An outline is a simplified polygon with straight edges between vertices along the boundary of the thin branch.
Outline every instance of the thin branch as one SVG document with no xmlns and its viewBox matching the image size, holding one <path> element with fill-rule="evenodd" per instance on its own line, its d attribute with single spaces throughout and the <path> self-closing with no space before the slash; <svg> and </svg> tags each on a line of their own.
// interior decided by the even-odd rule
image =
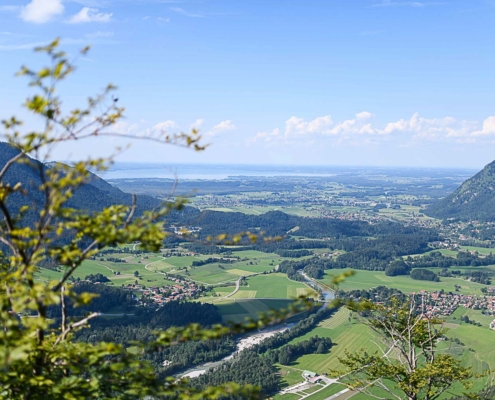
<svg viewBox="0 0 495 400">
<path fill-rule="evenodd" d="M 73 263 L 71 267 L 66 271 L 64 275 L 59 281 L 51 290 L 56 292 L 56 291 L 60 290 L 62 286 L 77 268 L 81 265 L 82 261 L 84 261 L 86 256 L 99 242 L 95 239 L 82 253 L 80 258 L 77 263 Z"/>
<path fill-rule="evenodd" d="M 3 168 L 0 172 L 0 180 L 2 180 L 4 176 L 11 166 L 24 156 L 25 156 L 25 153 L 22 151 L 18 153 L 18 154 L 8 161 L 6 163 Z"/>
<path fill-rule="evenodd" d="M 133 193 L 132 196 L 132 206 L 129 214 L 124 224 L 124 228 L 127 228 L 128 225 L 131 221 L 133 217 L 137 207 L 137 198 L 136 194 Z"/>
<path fill-rule="evenodd" d="M 73 331 L 77 328 L 82 326 L 86 324 L 92 319 L 97 317 L 101 315 L 101 313 L 95 312 L 89 315 L 85 318 L 73 324 L 69 324 L 68 326 L 57 339 L 54 344 L 53 347 L 54 347 L 66 339 L 67 335 L 72 331 Z"/>
</svg>

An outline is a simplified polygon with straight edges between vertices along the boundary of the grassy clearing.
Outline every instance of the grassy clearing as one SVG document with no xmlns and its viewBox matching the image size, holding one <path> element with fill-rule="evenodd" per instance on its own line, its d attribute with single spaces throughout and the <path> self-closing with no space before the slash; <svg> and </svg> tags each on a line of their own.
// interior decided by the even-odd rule
<svg viewBox="0 0 495 400">
<path fill-rule="evenodd" d="M 230 269 L 229 268 L 228 273 L 231 274 L 242 276 L 246 276 L 251 274 L 254 273 L 249 271 L 237 269 Z"/>
<path fill-rule="evenodd" d="M 272 274 L 260 275 L 249 278 L 247 278 L 248 286 L 242 286 L 239 290 L 238 294 L 247 291 L 256 291 L 256 298 L 276 298 L 285 299 L 296 298 L 298 295 L 298 289 L 308 289 L 308 287 L 302 283 L 288 280 L 285 274 L 279 273 L 270 273 Z"/>
<path fill-rule="evenodd" d="M 256 298 L 257 291 L 253 290 L 242 290 L 244 291 L 239 291 L 232 295 L 231 298 L 238 299 L 243 299 L 241 298 L 247 299 L 252 298 Z"/>
<path fill-rule="evenodd" d="M 306 398 L 309 400 L 324 400 L 329 397 L 347 388 L 343 385 L 335 383 L 336 384 L 332 384 L 324 389 Z"/>
<path fill-rule="evenodd" d="M 443 249 L 433 249 L 429 251 L 424 253 L 407 255 L 402 257 L 404 259 L 410 256 L 411 257 L 418 257 L 426 255 L 432 252 L 440 252 L 442 255 L 450 257 L 456 257 L 458 253 L 459 252 L 455 250 Z"/>
<path fill-rule="evenodd" d="M 343 307 L 341 307 L 332 317 L 326 320 L 320 322 L 317 326 L 328 329 L 334 329 L 341 325 L 347 321 L 348 321 L 351 315 L 351 313 L 347 308 Z"/>
<path fill-rule="evenodd" d="M 199 261 L 203 259 L 204 257 L 187 256 L 183 256 L 179 257 L 177 256 L 174 256 L 170 257 L 166 257 L 165 262 L 177 268 L 190 267 L 193 261 Z"/>
<path fill-rule="evenodd" d="M 238 300 L 230 298 L 222 301 L 213 303 L 219 308 L 219 311 L 225 321 L 242 322 L 246 317 L 257 318 L 261 312 L 265 312 L 271 309 L 276 309 L 287 308 L 290 303 L 290 300 L 267 300 L 245 299 Z"/>
<path fill-rule="evenodd" d="M 192 280 L 208 284 L 215 284 L 223 282 L 234 281 L 240 277 L 237 275 L 228 273 L 228 271 L 219 267 L 218 264 L 209 264 L 202 266 L 188 269 L 188 271 L 184 270 L 174 272 Z"/>
<path fill-rule="evenodd" d="M 282 382 L 281 386 L 284 388 L 287 387 L 291 386 L 304 381 L 304 379 L 302 376 L 301 371 L 291 369 L 281 365 L 277 365 L 277 368 L 280 374 Z"/>
<path fill-rule="evenodd" d="M 370 329 L 361 324 L 353 322 L 354 323 L 345 323 L 332 330 L 325 328 L 317 327 L 309 333 L 298 339 L 303 340 L 316 335 L 323 337 L 330 337 L 334 344 L 328 354 L 315 354 L 305 355 L 299 358 L 290 365 L 300 369 L 310 370 L 319 373 L 329 372 L 333 369 L 342 369 L 339 359 L 345 357 L 345 349 L 352 352 L 365 350 L 370 352 L 379 351 L 377 345 L 373 343 L 374 335 Z"/>
<path fill-rule="evenodd" d="M 316 328 L 302 336 L 295 339 L 291 342 L 293 343 L 305 340 L 313 336 L 330 337 L 334 343 L 328 354 L 311 354 L 300 357 L 292 363 L 291 367 L 310 370 L 320 373 L 341 369 L 338 358 L 345 356 L 344 351 L 357 352 L 364 350 L 371 352 L 378 351 L 374 334 L 368 327 L 355 321 L 352 313 L 343 307 L 331 317 L 321 322 Z M 439 343 L 439 351 L 444 351 L 459 359 L 463 365 L 471 367 L 476 374 L 495 370 L 495 331 L 489 329 L 488 324 L 494 317 L 482 315 L 480 310 L 469 310 L 460 308 L 449 317 L 446 324 L 449 329 L 446 336 L 459 339 L 464 345 L 453 344 L 449 341 Z M 481 322 L 484 326 L 480 327 L 460 322 L 460 318 L 464 315 L 468 315 L 470 319 Z M 458 395 L 463 392 L 462 386 L 456 384 L 443 399 Z M 473 391 L 481 390 L 486 382 L 486 378 L 473 380 Z M 367 394 L 358 394 L 352 399 L 369 399 Z M 377 390 L 373 389 L 373 394 L 379 394 Z M 348 321 L 351 315 L 351 322 Z"/>
<path fill-rule="evenodd" d="M 484 255 L 488 255 L 491 253 L 495 253 L 495 249 L 491 248 L 487 248 L 471 246 L 460 246 L 461 249 L 465 251 L 476 251 L 481 254 Z"/>
</svg>

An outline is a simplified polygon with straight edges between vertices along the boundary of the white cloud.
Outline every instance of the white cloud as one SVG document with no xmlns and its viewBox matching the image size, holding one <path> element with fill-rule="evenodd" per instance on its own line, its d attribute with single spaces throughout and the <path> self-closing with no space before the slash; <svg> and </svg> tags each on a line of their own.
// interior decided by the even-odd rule
<svg viewBox="0 0 495 400">
<path fill-rule="evenodd" d="M 200 129 L 204 123 L 204 119 L 197 119 L 195 122 L 190 125 L 190 129 Z"/>
<path fill-rule="evenodd" d="M 234 124 L 233 124 L 231 120 L 225 120 L 214 126 L 213 129 L 215 131 L 221 131 L 232 130 L 236 128 Z"/>
<path fill-rule="evenodd" d="M 71 17 L 68 21 L 69 23 L 74 24 L 82 23 L 97 22 L 104 23 L 109 22 L 113 14 L 111 13 L 101 13 L 97 8 L 83 7 L 79 12 Z"/>
<path fill-rule="evenodd" d="M 261 142 L 268 144 L 290 144 L 299 145 L 306 144 L 316 138 L 331 140 L 335 144 L 357 144 L 370 143 L 377 144 L 384 141 L 395 141 L 402 145 L 408 145 L 422 141 L 447 141 L 461 143 L 473 143 L 489 135 L 495 136 L 495 116 L 491 116 L 485 119 L 482 124 L 476 121 L 459 120 L 452 117 L 430 118 L 421 117 L 419 113 L 415 113 L 408 119 L 401 119 L 383 124 L 378 124 L 373 120 L 374 114 L 364 111 L 356 114 L 354 118 L 334 123 L 329 115 L 315 118 L 309 121 L 293 116 L 285 121 L 285 130 L 283 134 L 279 128 L 269 131 L 259 132 L 249 139 L 248 143 Z"/>
<path fill-rule="evenodd" d="M 206 138 L 210 138 L 215 136 L 223 132 L 232 130 L 236 129 L 236 127 L 232 122 L 231 120 L 224 120 L 226 121 L 222 121 L 216 125 L 204 134 L 202 135 Z"/>
<path fill-rule="evenodd" d="M 477 122 L 467 121 L 463 120 L 459 121 L 452 117 L 436 118 L 429 119 L 421 117 L 416 112 L 409 120 L 401 119 L 397 121 L 388 123 L 383 130 L 378 132 L 385 135 L 401 132 L 408 132 L 414 134 L 413 138 L 417 140 L 419 139 L 432 141 L 452 138 L 456 138 L 468 136 L 476 126 Z"/>
<path fill-rule="evenodd" d="M 175 121 L 169 120 L 166 121 L 160 122 L 153 126 L 152 129 L 155 132 L 159 133 L 164 132 L 168 133 L 171 130 L 175 130 L 180 129 L 178 125 Z"/>
<path fill-rule="evenodd" d="M 495 134 L 495 116 L 490 116 L 483 121 L 482 129 L 477 131 L 472 132 L 472 136 L 482 136 L 491 135 Z"/>
<path fill-rule="evenodd" d="M 274 130 L 267 132 L 259 132 L 253 137 L 249 139 L 248 138 L 247 144 L 253 144 L 256 142 L 261 141 L 268 145 L 273 143 L 277 143 L 279 140 L 283 138 L 283 136 L 280 130 L 281 129 L 275 128 Z"/>
<path fill-rule="evenodd" d="M 300 135 L 305 135 L 313 133 L 329 133 L 329 128 L 333 123 L 331 116 L 327 114 L 327 116 L 318 117 L 310 121 L 306 121 L 300 118 L 293 116 L 285 122 L 286 127 L 285 131 L 285 135 L 289 136 L 293 134 Z"/>
<path fill-rule="evenodd" d="M 134 134 L 136 132 L 139 127 L 139 125 L 135 123 L 133 124 L 129 123 L 125 121 L 119 121 L 112 125 L 111 130 L 112 132 L 124 135 Z"/>
<path fill-rule="evenodd" d="M 56 16 L 62 14 L 64 11 L 64 7 L 61 0 L 33 0 L 21 9 L 20 17 L 25 21 L 28 22 L 38 23 L 39 24 L 48 22 Z"/>
<path fill-rule="evenodd" d="M 372 128 L 371 124 L 367 121 L 372 118 L 374 114 L 364 111 L 356 114 L 354 119 L 349 119 L 335 125 L 332 129 L 327 132 L 327 134 L 334 135 L 346 136 L 354 134 L 376 134 L 376 129 Z"/>
</svg>

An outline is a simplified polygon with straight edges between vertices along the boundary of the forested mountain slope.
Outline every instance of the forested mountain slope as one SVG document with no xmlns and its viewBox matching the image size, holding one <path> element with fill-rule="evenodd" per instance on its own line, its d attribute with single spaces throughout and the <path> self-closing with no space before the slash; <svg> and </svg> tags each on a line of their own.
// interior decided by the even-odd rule
<svg viewBox="0 0 495 400">
<path fill-rule="evenodd" d="M 468 220 L 491 221 L 495 221 L 495 160 L 493 162 L 484 167 L 481 171 L 466 181 L 450 195 L 429 207 L 425 210 L 425 214 L 434 217 L 443 219 L 452 218 L 457 218 L 461 220 Z"/>
<path fill-rule="evenodd" d="M 40 175 L 44 171 L 51 167 L 52 163 L 44 164 L 30 158 L 25 159 L 29 162 L 21 164 L 15 163 L 8 171 L 4 180 L 7 183 L 14 185 L 20 182 L 27 191 L 24 195 L 17 194 L 11 197 L 8 205 L 12 210 L 16 210 L 22 205 L 29 205 L 35 208 L 41 207 L 44 202 L 43 194 L 38 189 L 41 182 Z M 67 205 L 77 209 L 84 209 L 88 211 L 97 211 L 114 204 L 121 204 L 130 205 L 132 202 L 132 195 L 112 186 L 102 179 L 92 174 L 90 182 L 80 187 L 69 201 Z M 2 167 L 12 158 L 18 153 L 18 150 L 5 143 L 0 142 L 0 166 Z M 138 212 L 153 208 L 160 204 L 159 200 L 149 196 L 141 195 L 137 198 Z"/>
</svg>

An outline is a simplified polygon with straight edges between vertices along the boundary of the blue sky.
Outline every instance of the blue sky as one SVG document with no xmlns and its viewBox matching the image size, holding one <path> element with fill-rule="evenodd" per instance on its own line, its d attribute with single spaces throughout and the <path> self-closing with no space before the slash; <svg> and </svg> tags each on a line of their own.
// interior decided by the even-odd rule
<svg viewBox="0 0 495 400">
<path fill-rule="evenodd" d="M 118 86 L 120 102 L 126 107 L 126 119 L 115 128 L 116 132 L 144 135 L 166 130 L 171 133 L 198 127 L 211 147 L 201 155 L 180 149 L 136 142 L 119 157 L 121 161 L 227 163 L 481 167 L 495 158 L 495 1 L 491 0 L 317 0 L 200 0 L 194 1 L 136 0 L 0 0 L 0 109 L 2 118 L 14 114 L 24 117 L 21 104 L 27 92 L 25 82 L 12 76 L 21 64 L 36 66 L 43 60 L 31 51 L 32 47 L 60 36 L 65 49 L 73 55 L 84 44 L 93 44 L 88 56 L 78 60 L 78 72 L 60 88 L 67 106 L 76 105 L 111 81 Z M 62 147 L 53 157 L 64 159 L 106 154 L 125 141 L 107 139 Z M 26 117 L 29 129 L 36 127 L 36 121 Z"/>
</svg>

